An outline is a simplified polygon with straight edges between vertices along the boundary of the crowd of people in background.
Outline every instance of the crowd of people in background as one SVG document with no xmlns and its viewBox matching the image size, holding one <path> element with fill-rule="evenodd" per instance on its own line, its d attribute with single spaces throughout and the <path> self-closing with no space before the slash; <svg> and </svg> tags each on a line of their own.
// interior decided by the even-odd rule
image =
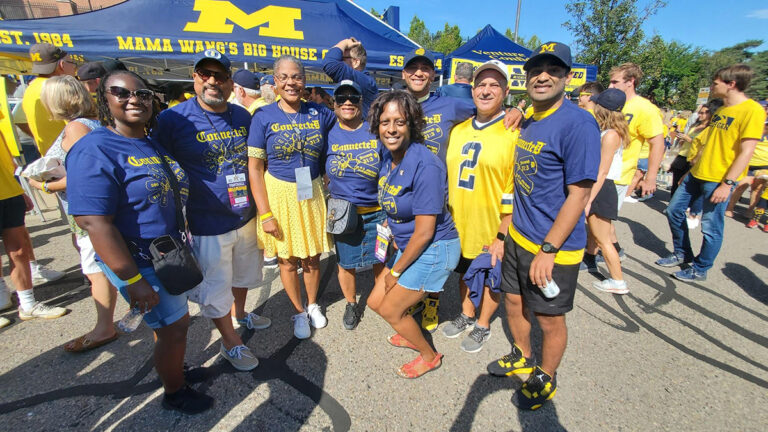
<svg viewBox="0 0 768 432">
<path fill-rule="evenodd" d="M 675 249 L 655 264 L 681 268 L 673 277 L 685 282 L 705 281 L 722 244 L 724 219 L 749 187 L 749 228 L 762 224 L 768 204 L 768 103 L 754 101 L 745 94 L 753 74 L 748 66 L 739 64 L 719 69 L 712 79 L 712 100 L 691 112 L 663 111 L 637 92 L 644 73 L 630 62 L 611 69 L 609 83 L 587 82 L 570 95 L 565 91 L 572 78 L 571 48 L 555 41 L 541 45 L 525 63 L 527 112 L 524 103 L 508 107 L 510 75 L 506 64 L 493 59 L 479 66 L 458 64 L 454 83 L 433 90 L 436 63 L 429 52 L 419 48 L 405 57 L 401 74 L 404 89 L 381 91 L 366 71 L 366 52 L 361 42 L 349 37 L 327 51 L 322 70 L 337 84 L 332 92 L 308 86 L 302 61 L 288 54 L 275 60 L 271 74 L 233 68 L 229 58 L 212 48 L 198 54 L 193 67 L 191 92 L 176 84 L 167 86 L 164 98 L 143 78 L 114 61 L 78 66 L 63 49 L 39 43 L 30 50 L 36 76 L 23 93 L 22 116 L 13 121 L 35 141 L 24 156 L 54 158 L 66 167 L 66 175 L 47 181 L 15 178 L 16 164 L 4 145 L 0 145 L 0 223 L 21 319 L 60 318 L 68 310 L 35 301 L 32 283 L 51 281 L 64 276 L 37 264 L 23 217 L 32 205 L 19 182 L 57 197 L 97 308 L 94 329 L 64 345 L 65 350 L 79 354 L 118 339 L 113 317 L 118 293 L 156 334 L 154 361 L 165 391 L 162 406 L 193 415 L 211 408 L 214 399 L 186 384 L 183 372 L 189 317 L 188 301 L 195 302 L 221 335 L 220 355 L 239 370 L 254 370 L 260 363 L 236 329 L 264 330 L 275 320 L 291 320 L 295 338 L 305 339 L 328 325 L 320 295 L 320 259 L 335 251 L 338 282 L 347 305 L 341 323 L 350 332 L 360 324 L 363 308 L 357 301 L 361 290 L 370 290 L 366 306 L 386 321 L 395 333 L 385 338 L 391 346 L 418 351 L 418 356 L 394 372 L 410 380 L 440 368 L 444 357 L 424 335 L 440 328 L 445 338 L 463 337 L 459 347 L 470 354 L 481 351 L 491 335 L 490 322 L 502 301 L 512 341 L 511 351 L 488 365 L 488 374 L 501 377 L 516 375 L 525 380 L 511 400 L 519 409 L 536 410 L 556 395 L 557 371 L 567 346 L 566 314 L 572 310 L 580 271 L 598 272 L 603 262 L 610 276 L 592 284 L 594 289 L 619 296 L 631 292 L 620 265 L 625 255 L 613 225 L 623 205 L 649 199 L 656 193 L 658 172 L 671 173 L 671 199 L 666 212 Z M 292 310 L 270 318 L 246 311 L 248 291 L 260 285 L 264 268 L 277 268 Z M 201 281 L 184 287 L 171 286 L 162 265 L 163 256 L 189 249 Z M 440 324 L 438 313 L 441 295 L 458 296 L 462 312 Z M 699 224 L 704 236 L 700 253 L 694 256 L 688 232 Z M 542 330 L 542 348 L 538 356 L 531 345 L 532 316 Z M 362 287 L 355 281 L 359 270 L 373 270 L 374 286 Z M 0 309 L 12 307 L 8 286 L 0 282 Z M 457 288 L 445 283 L 453 272 L 460 276 Z"/>
</svg>

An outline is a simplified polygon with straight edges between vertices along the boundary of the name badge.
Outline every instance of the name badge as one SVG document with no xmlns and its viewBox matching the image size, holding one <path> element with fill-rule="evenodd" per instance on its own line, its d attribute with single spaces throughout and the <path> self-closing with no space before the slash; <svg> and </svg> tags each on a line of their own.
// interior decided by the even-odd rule
<svg viewBox="0 0 768 432">
<path fill-rule="evenodd" d="M 298 168 L 295 168 L 295 174 L 297 189 L 297 197 L 298 201 L 308 200 L 313 198 L 313 189 L 312 185 L 311 172 L 309 167 L 302 167 Z"/>
<path fill-rule="evenodd" d="M 246 176 L 243 172 L 239 174 L 226 175 L 227 188 L 230 200 L 230 204 L 233 209 L 247 208 L 249 205 L 249 196 L 246 181 Z"/>
<path fill-rule="evenodd" d="M 387 255 L 391 233 L 390 227 L 377 224 L 377 235 L 375 251 L 375 255 L 378 260 L 383 263 L 386 263 L 387 259 Z"/>
</svg>

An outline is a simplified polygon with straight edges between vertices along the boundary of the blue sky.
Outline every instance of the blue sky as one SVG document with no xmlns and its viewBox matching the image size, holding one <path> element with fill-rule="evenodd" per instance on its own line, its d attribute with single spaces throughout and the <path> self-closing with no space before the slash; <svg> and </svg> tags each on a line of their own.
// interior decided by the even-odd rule
<svg viewBox="0 0 768 432">
<path fill-rule="evenodd" d="M 667 5 L 647 20 L 643 28 L 646 35 L 659 34 L 666 40 L 672 40 L 714 51 L 750 39 L 761 39 L 765 42 L 759 49 L 768 51 L 768 0 L 667 0 Z M 459 25 L 464 38 L 470 37 L 487 24 L 491 24 L 494 28 L 503 33 L 506 28 L 514 29 L 517 0 L 353 0 L 368 11 L 372 7 L 381 13 L 390 5 L 400 6 L 401 31 L 406 34 L 414 14 L 424 21 L 431 31 L 441 30 L 446 22 L 452 25 Z M 536 34 L 540 39 L 557 41 L 572 44 L 573 38 L 561 24 L 569 19 L 564 6 L 567 0 L 522 0 L 520 27 L 520 35 L 526 37 Z M 640 5 L 646 4 L 648 0 L 639 0 Z"/>
</svg>

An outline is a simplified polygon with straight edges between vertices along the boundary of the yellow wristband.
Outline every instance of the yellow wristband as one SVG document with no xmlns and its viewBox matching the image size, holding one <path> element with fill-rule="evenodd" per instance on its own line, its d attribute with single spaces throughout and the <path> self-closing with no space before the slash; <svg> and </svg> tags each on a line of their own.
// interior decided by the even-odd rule
<svg viewBox="0 0 768 432">
<path fill-rule="evenodd" d="M 49 192 L 47 185 L 47 181 L 43 181 L 41 185 L 41 187 L 44 192 L 48 194 L 50 194 L 50 190 Z"/>
<path fill-rule="evenodd" d="M 261 221 L 263 222 L 267 219 L 273 216 L 272 211 L 265 213 L 259 216 Z"/>
<path fill-rule="evenodd" d="M 129 279 L 124 281 L 126 283 L 126 287 L 128 285 L 131 285 L 137 282 L 143 278 L 142 274 L 140 273 L 139 273 Z"/>
<path fill-rule="evenodd" d="M 400 277 L 402 273 L 395 272 L 393 268 L 390 272 L 393 277 L 398 278 Z"/>
</svg>

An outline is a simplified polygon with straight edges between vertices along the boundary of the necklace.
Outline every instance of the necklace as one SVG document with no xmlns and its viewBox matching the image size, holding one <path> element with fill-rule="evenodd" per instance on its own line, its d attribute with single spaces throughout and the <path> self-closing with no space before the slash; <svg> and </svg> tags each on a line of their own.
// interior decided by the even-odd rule
<svg viewBox="0 0 768 432">
<path fill-rule="evenodd" d="M 300 154 L 301 162 L 301 166 L 304 167 L 304 142 L 306 138 L 302 133 L 300 128 L 298 124 L 301 118 L 301 104 L 296 114 L 296 118 L 291 118 L 288 113 L 284 110 L 278 101 L 278 107 L 285 116 L 291 123 L 293 127 L 293 130 L 296 135 L 297 139 L 295 141 L 297 150 Z"/>
</svg>

